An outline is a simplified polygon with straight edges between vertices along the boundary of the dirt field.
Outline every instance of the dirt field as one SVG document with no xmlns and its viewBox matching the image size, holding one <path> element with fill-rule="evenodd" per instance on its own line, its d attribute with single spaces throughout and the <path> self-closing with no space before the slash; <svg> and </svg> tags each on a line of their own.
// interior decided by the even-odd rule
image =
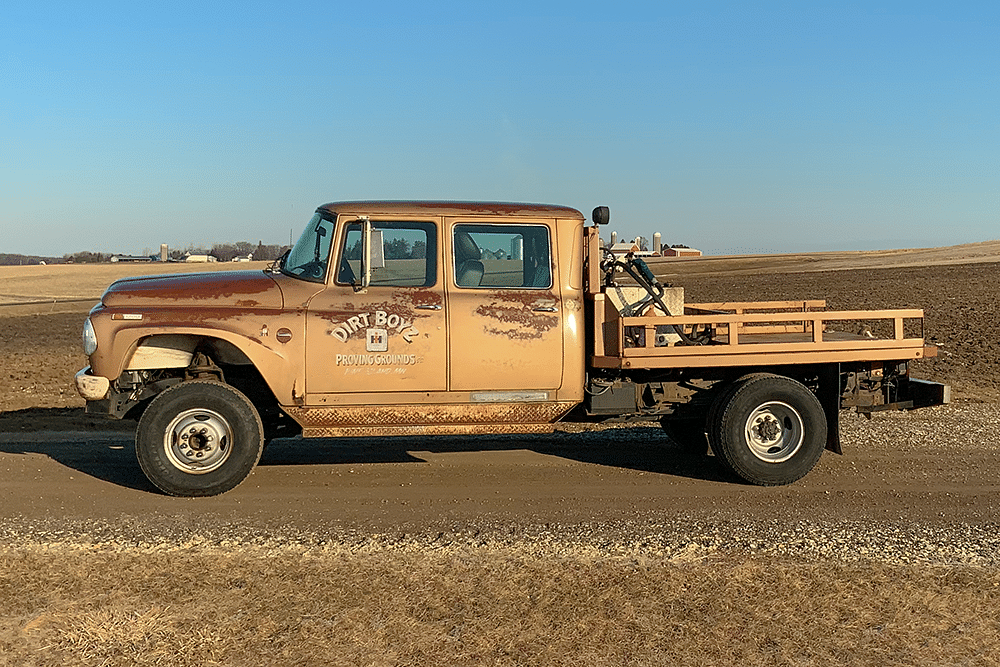
<svg viewBox="0 0 1000 667">
<path fill-rule="evenodd" d="M 844 413 L 845 456 L 825 455 L 816 470 L 794 486 L 764 489 L 736 484 L 707 459 L 687 459 L 654 428 L 637 428 L 531 437 L 275 442 L 247 483 L 222 497 L 182 501 L 154 493 L 133 459 L 129 426 L 86 418 L 69 382 L 84 362 L 79 339 L 85 311 L 120 267 L 10 267 L 2 280 L 8 306 L 0 306 L 0 504 L 0 664 L 252 664 L 739 665 L 1000 664 L 1000 507 L 1000 402 L 996 246 L 979 244 L 972 250 L 854 255 L 855 270 L 812 256 L 684 262 L 658 268 L 687 289 L 687 301 L 825 298 L 831 308 L 924 307 L 927 339 L 942 345 L 939 358 L 914 364 L 915 375 L 953 382 L 958 400 L 953 406 L 866 419 Z"/>
</svg>

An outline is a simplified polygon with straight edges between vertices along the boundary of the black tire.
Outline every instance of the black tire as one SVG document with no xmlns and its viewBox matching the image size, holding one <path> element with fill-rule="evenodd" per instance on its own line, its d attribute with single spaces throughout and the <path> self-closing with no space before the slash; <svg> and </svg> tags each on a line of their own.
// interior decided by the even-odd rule
<svg viewBox="0 0 1000 667">
<path fill-rule="evenodd" d="M 708 452 L 708 442 L 706 438 L 706 423 L 704 419 L 688 418 L 663 418 L 660 422 L 661 427 L 669 439 L 680 447 L 684 454 L 697 457 L 706 456 Z"/>
<path fill-rule="evenodd" d="M 741 385 L 751 380 L 762 377 L 779 377 L 773 374 L 757 372 L 745 375 L 740 377 L 735 380 L 723 385 L 716 395 L 709 409 L 706 421 L 706 429 L 709 445 L 713 452 L 717 451 L 717 444 L 715 440 L 718 429 L 719 418 L 723 410 L 728 403 L 731 396 Z"/>
<path fill-rule="evenodd" d="M 196 380 L 175 385 L 156 396 L 146 409 L 139 423 L 136 436 L 136 452 L 140 467 L 148 479 L 158 488 L 169 495 L 193 497 L 217 495 L 233 489 L 249 475 L 259 460 L 264 444 L 263 426 L 255 406 L 241 393 L 228 385 L 206 380 Z"/>
<path fill-rule="evenodd" d="M 826 417 L 820 402 L 810 390 L 800 383 L 787 377 L 767 374 L 756 374 L 739 380 L 719 396 L 709 426 L 713 451 L 723 464 L 738 477 L 753 484 L 767 486 L 790 484 L 806 475 L 817 463 L 825 447 L 827 435 Z"/>
</svg>

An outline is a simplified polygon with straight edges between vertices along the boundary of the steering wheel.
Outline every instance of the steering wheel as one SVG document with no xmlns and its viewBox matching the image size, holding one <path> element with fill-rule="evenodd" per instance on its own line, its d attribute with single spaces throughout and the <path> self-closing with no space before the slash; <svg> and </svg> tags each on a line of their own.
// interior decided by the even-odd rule
<svg viewBox="0 0 1000 667">
<path fill-rule="evenodd" d="M 293 271 L 299 272 L 300 276 L 316 279 L 322 279 L 325 275 L 325 264 L 316 260 L 314 260 L 293 269 Z"/>
</svg>

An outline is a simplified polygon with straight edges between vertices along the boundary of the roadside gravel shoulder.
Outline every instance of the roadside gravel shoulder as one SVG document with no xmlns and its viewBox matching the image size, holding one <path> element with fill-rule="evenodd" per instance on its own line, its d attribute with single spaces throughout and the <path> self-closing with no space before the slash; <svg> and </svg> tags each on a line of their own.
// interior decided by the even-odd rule
<svg viewBox="0 0 1000 667">
<path fill-rule="evenodd" d="M 55 521 L 24 525 L 16 518 L 0 521 L 0 552 L 47 551 L 75 551 L 121 553 L 239 552 L 261 556 L 346 556 L 368 554 L 514 555 L 534 558 L 638 560 L 664 562 L 689 562 L 748 557 L 815 562 L 871 562 L 883 564 L 1000 567 L 1000 523 L 927 525 L 913 522 L 705 520 L 681 517 L 664 522 L 626 522 L 561 525 L 552 524 L 516 526 L 486 524 L 443 531 L 372 533 L 361 531 L 307 532 L 290 525 L 266 531 L 249 531 L 245 526 L 223 524 L 188 535 L 145 523 L 73 525 Z"/>
</svg>

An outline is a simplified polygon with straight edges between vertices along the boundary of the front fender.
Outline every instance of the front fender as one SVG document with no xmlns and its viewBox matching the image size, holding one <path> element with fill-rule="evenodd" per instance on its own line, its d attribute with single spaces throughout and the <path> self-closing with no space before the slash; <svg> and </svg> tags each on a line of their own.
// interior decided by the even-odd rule
<svg viewBox="0 0 1000 667">
<path fill-rule="evenodd" d="M 300 327 L 296 333 L 294 329 L 279 324 L 256 323 L 252 329 L 241 325 L 238 331 L 220 326 L 189 326 L 177 327 L 149 326 L 113 326 L 120 321 L 110 320 L 111 326 L 100 326 L 96 318 L 93 325 L 98 329 L 99 347 L 91 359 L 92 373 L 113 381 L 127 370 L 150 370 L 172 368 L 187 368 L 196 349 L 204 350 L 218 364 L 254 365 L 281 404 L 293 403 L 293 387 L 303 385 L 304 336 Z M 283 333 L 279 341 L 278 330 Z"/>
</svg>

